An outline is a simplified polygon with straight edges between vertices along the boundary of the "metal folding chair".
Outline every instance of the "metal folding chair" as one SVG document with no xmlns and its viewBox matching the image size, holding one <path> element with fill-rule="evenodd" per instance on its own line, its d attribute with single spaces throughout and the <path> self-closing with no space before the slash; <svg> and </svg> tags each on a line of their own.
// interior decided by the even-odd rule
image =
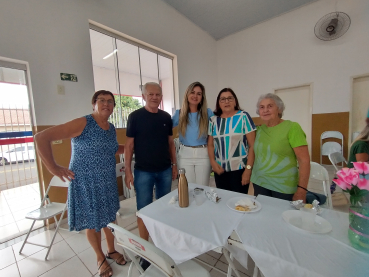
<svg viewBox="0 0 369 277">
<path fill-rule="evenodd" d="M 236 247 L 246 252 L 244 253 L 248 253 L 247 252 L 244 247 L 238 236 L 234 231 L 228 239 L 228 244 Z M 257 277 L 260 271 L 260 276 L 263 277 L 264 277 L 263 273 L 261 272 L 259 268 L 255 263 L 252 277 Z M 231 276 L 232 270 L 231 264 L 228 268 L 227 277 Z M 232 255 L 230 255 L 231 260 L 232 259 Z M 235 273 L 237 272 L 234 269 Z"/>
<path fill-rule="evenodd" d="M 26 214 L 25 218 L 33 220 L 33 222 L 29 230 L 21 248 L 19 253 L 21 253 L 26 243 L 48 248 L 48 250 L 46 254 L 45 259 L 46 261 L 49 254 L 55 238 L 58 231 L 65 212 L 67 209 L 67 200 L 65 203 L 51 202 L 48 194 L 51 187 L 63 187 L 68 188 L 70 183 L 69 180 L 65 182 L 61 181 L 59 177 L 54 176 L 51 180 L 48 188 L 46 192 L 44 197 L 41 202 L 40 208 L 32 211 Z M 42 245 L 26 241 L 30 234 L 36 221 L 41 220 L 46 220 L 50 218 L 54 218 L 56 226 L 55 232 L 52 238 L 50 245 Z M 59 220 L 55 217 L 61 213 Z"/>
<path fill-rule="evenodd" d="M 331 153 L 338 152 L 343 153 L 343 134 L 337 131 L 326 131 L 321 134 L 320 145 L 321 152 L 320 155 L 320 164 L 322 164 L 322 156 L 327 156 Z M 323 143 L 323 140 L 328 139 L 330 138 L 334 138 L 339 139 L 341 140 L 341 144 L 337 142 L 333 141 L 327 141 Z"/>
</svg>

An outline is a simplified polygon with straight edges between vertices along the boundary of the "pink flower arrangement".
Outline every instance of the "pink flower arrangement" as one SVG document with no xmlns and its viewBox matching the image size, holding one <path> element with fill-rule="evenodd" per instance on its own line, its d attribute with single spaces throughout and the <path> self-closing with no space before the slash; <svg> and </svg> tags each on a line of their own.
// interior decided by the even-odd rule
<svg viewBox="0 0 369 277">
<path fill-rule="evenodd" d="M 353 162 L 354 168 L 343 168 L 337 172 L 338 179 L 334 179 L 333 181 L 346 192 L 350 193 L 350 200 L 351 204 L 356 204 L 360 201 L 362 197 L 369 193 L 369 164 L 364 162 Z"/>
</svg>

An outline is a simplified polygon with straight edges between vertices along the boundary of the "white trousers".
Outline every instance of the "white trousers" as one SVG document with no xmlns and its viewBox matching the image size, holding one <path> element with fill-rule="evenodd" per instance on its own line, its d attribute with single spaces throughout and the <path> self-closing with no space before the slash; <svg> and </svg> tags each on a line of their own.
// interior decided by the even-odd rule
<svg viewBox="0 0 369 277">
<path fill-rule="evenodd" d="M 211 170 L 210 160 L 209 159 L 207 147 L 203 148 L 194 148 L 188 147 L 181 145 L 179 150 L 178 157 L 179 168 L 184 168 L 186 172 L 185 174 L 188 182 L 189 182 L 206 186 L 209 186 L 209 182 Z"/>
</svg>

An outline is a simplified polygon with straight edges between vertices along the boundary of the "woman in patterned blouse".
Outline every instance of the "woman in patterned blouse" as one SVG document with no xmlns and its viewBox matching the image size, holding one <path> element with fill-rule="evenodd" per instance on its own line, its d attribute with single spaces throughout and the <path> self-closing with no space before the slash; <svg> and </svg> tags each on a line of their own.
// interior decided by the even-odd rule
<svg viewBox="0 0 369 277">
<path fill-rule="evenodd" d="M 253 121 L 247 112 L 241 110 L 237 97 L 233 90 L 229 88 L 223 88 L 218 95 L 214 115 L 210 119 L 208 133 L 208 151 L 211 165 L 215 173 L 215 180 L 217 188 L 224 189 L 247 194 L 251 175 L 251 171 L 254 161 L 254 152 L 253 148 L 255 137 L 255 126 Z"/>
</svg>

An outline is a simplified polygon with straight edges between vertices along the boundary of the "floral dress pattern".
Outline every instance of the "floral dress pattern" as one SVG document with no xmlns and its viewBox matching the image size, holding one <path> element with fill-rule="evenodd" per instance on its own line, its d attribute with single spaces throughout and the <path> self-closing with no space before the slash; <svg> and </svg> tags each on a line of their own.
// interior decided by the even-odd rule
<svg viewBox="0 0 369 277">
<path fill-rule="evenodd" d="M 114 127 L 111 123 L 109 130 L 104 130 L 99 126 L 91 115 L 86 115 L 87 124 L 80 136 L 72 138 L 72 154 L 69 169 L 75 173 L 75 178 L 71 182 L 68 191 L 68 221 L 70 230 L 80 231 L 84 229 L 94 229 L 98 232 L 109 223 L 116 219 L 116 213 L 119 208 L 119 198 L 116 177 L 115 166 L 116 162 L 115 158 L 115 154 L 118 149 L 118 143 L 116 137 L 116 132 Z"/>
</svg>

